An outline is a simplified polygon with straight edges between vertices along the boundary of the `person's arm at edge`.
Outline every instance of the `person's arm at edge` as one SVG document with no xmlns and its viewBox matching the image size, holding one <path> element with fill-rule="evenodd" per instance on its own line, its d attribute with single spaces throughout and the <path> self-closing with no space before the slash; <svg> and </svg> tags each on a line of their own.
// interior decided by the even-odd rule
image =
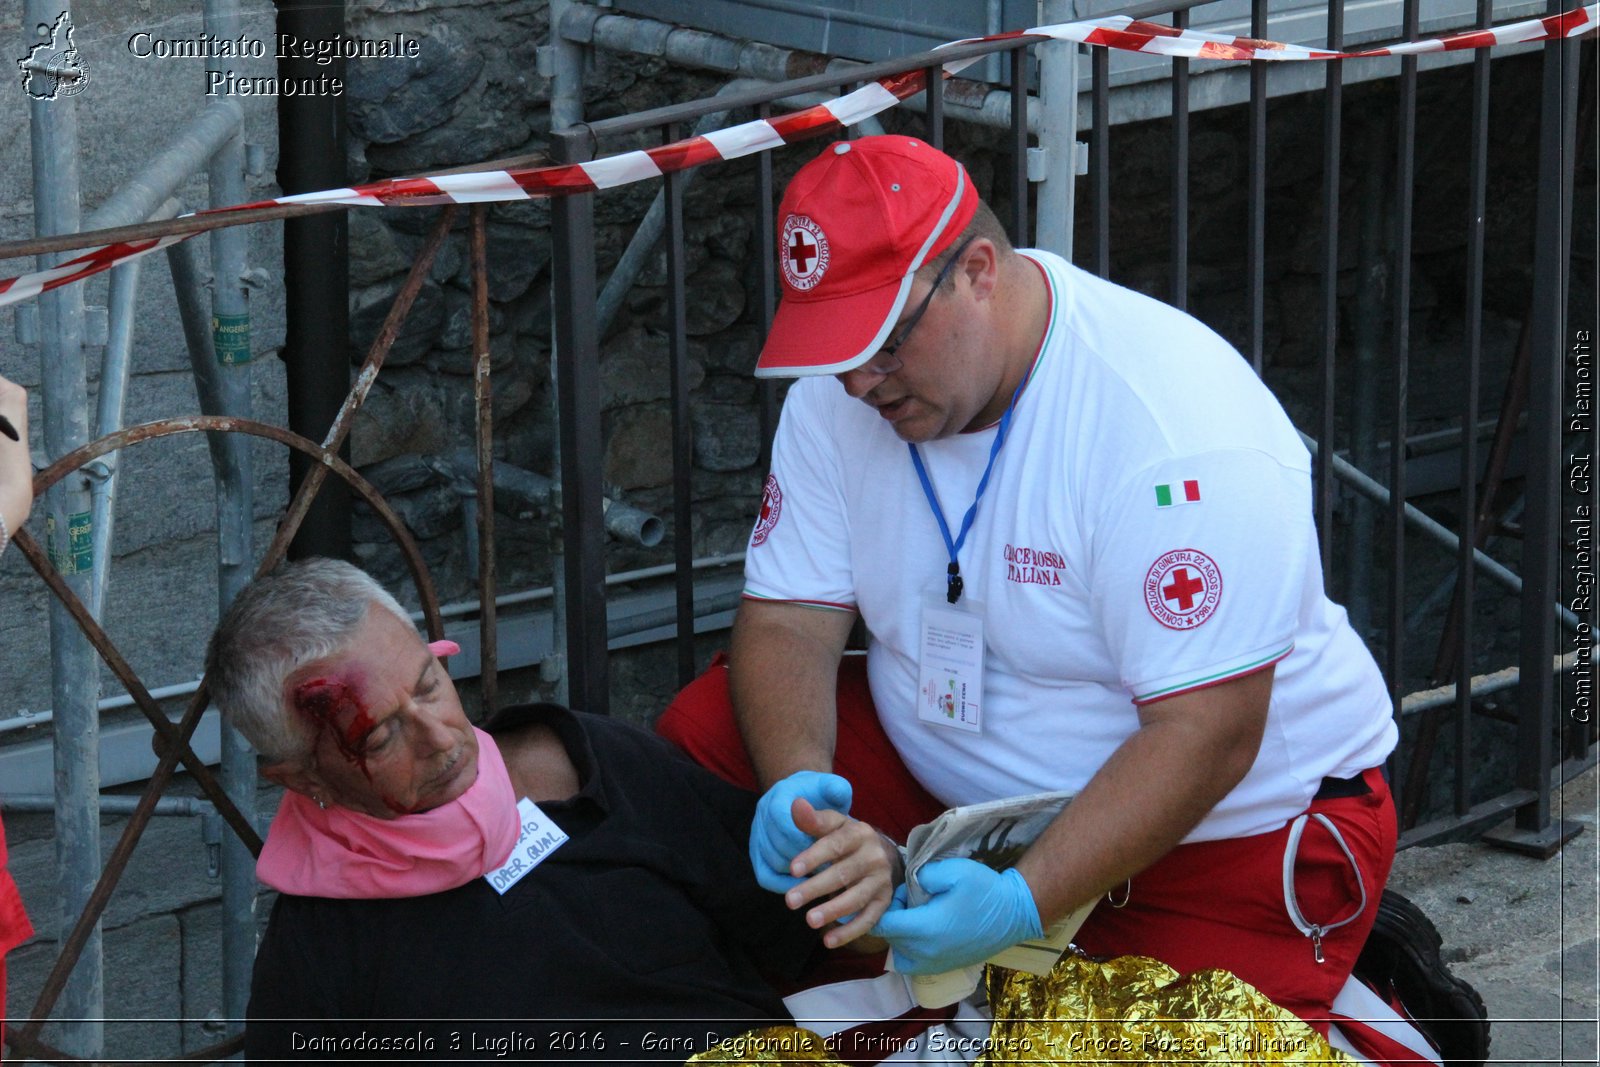
<svg viewBox="0 0 1600 1067">
<path fill-rule="evenodd" d="M 29 446 L 29 430 L 26 389 L 0 376 L 0 413 L 16 431 L 19 439 L 13 440 L 7 435 L 0 435 L 0 515 L 8 531 L 13 533 L 25 523 L 31 510 L 33 475 Z"/>
<path fill-rule="evenodd" d="M 1033 894 L 1044 927 L 1152 864 L 1178 844 L 1248 772 L 1258 753 L 1264 730 L 1275 668 L 1270 667 L 1241 678 L 1141 706 L 1141 728 L 1124 742 L 1016 864 Z"/>
<path fill-rule="evenodd" d="M 853 611 L 816 607 L 785 601 L 765 601 L 746 597 L 740 604 L 734 622 L 730 650 L 730 686 L 737 724 L 756 773 L 759 789 L 764 790 L 798 770 L 832 771 L 836 725 L 836 691 L 838 667 L 855 615 Z"/>
</svg>

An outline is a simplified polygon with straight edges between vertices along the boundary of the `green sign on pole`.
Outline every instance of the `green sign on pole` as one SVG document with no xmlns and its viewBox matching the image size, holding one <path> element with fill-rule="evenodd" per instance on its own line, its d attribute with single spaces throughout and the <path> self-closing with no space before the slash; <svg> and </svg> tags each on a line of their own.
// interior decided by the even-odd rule
<svg viewBox="0 0 1600 1067">
<path fill-rule="evenodd" d="M 52 564 L 61 575 L 71 575 L 91 572 L 93 568 L 93 537 L 92 512 L 83 512 L 69 516 L 67 533 L 64 546 L 58 536 L 54 516 L 47 516 L 46 523 L 47 551 Z"/>
<path fill-rule="evenodd" d="M 215 354 L 220 365 L 235 365 L 248 363 L 251 359 L 250 328 L 250 318 L 248 314 L 214 315 L 212 320 Z"/>
</svg>

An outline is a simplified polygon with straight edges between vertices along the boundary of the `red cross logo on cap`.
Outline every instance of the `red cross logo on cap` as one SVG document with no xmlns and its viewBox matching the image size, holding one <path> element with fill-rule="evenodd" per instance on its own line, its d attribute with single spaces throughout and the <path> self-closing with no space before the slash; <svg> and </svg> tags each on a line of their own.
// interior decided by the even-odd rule
<svg viewBox="0 0 1600 1067">
<path fill-rule="evenodd" d="M 1219 568 L 1208 555 L 1195 549 L 1178 549 L 1166 553 L 1156 560 L 1147 573 L 1143 587 L 1147 606 L 1152 616 L 1165 627 L 1177 630 L 1190 630 L 1202 624 L 1217 610 L 1223 586 Z"/>
<path fill-rule="evenodd" d="M 809 261 L 816 257 L 817 247 L 815 243 L 809 240 L 803 231 L 795 230 L 791 236 L 791 241 L 788 251 L 790 261 L 797 273 L 804 274 L 809 272 Z"/>
<path fill-rule="evenodd" d="M 781 271 L 786 284 L 798 292 L 808 292 L 820 282 L 829 264 L 830 256 L 828 240 L 820 226 L 806 215 L 789 215 L 783 224 L 780 260 Z"/>
</svg>

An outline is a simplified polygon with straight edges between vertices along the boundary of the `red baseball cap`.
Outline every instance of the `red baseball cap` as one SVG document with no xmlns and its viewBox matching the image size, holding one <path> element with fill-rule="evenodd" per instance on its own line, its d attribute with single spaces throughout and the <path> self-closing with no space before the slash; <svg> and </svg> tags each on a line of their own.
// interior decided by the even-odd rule
<svg viewBox="0 0 1600 1067">
<path fill-rule="evenodd" d="M 778 214 L 778 244 L 782 299 L 755 368 L 756 377 L 784 377 L 843 373 L 866 363 L 887 342 L 911 288 L 915 271 L 946 248 L 965 230 L 980 200 L 963 165 L 918 139 L 888 134 L 835 143 L 801 169 L 787 187 Z"/>
</svg>

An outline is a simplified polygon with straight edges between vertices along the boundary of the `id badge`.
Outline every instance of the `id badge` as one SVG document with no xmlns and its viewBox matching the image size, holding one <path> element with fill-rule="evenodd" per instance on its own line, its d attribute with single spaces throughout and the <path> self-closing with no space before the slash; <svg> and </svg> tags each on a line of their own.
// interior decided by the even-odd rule
<svg viewBox="0 0 1600 1067">
<path fill-rule="evenodd" d="M 984 644 L 982 607 L 966 601 L 952 606 L 940 592 L 924 599 L 921 622 L 917 703 L 919 719 L 926 723 L 978 734 L 982 732 Z"/>
<path fill-rule="evenodd" d="M 496 892 L 502 896 L 514 885 L 527 875 L 551 853 L 569 839 L 567 834 L 546 815 L 533 801 L 525 797 L 519 800 L 517 808 L 521 826 L 518 841 L 507 860 L 498 868 L 487 873 L 485 878 Z"/>
</svg>

